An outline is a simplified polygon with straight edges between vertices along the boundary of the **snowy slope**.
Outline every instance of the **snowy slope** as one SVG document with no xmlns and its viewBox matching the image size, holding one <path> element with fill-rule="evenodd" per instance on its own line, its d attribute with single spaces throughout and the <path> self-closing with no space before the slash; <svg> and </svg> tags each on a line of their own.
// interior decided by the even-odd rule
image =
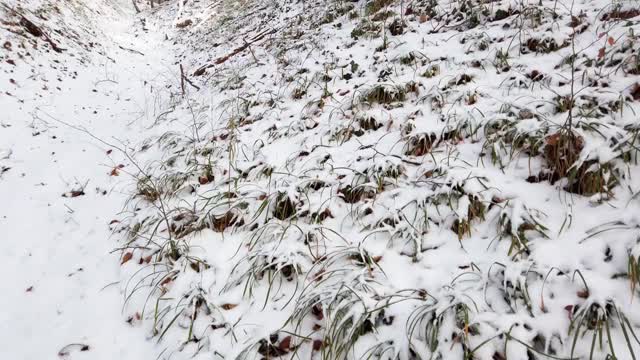
<svg viewBox="0 0 640 360">
<path fill-rule="evenodd" d="M 42 116 L 38 101 L 16 107 L 14 124 L 3 135 L 13 151 L 0 164 L 11 167 L 1 178 L 3 196 L 15 204 L 4 210 L 12 241 L 6 265 L 9 273 L 29 262 L 54 272 L 11 279 L 8 323 L 20 323 L 24 332 L 32 331 L 38 315 L 19 302 L 42 292 L 68 310 L 49 347 L 76 340 L 98 352 L 112 342 L 126 356 L 174 359 L 258 359 L 262 358 L 375 359 L 634 359 L 640 354 L 638 296 L 640 280 L 638 131 L 640 3 L 615 2 L 391 0 L 331 1 L 220 0 L 216 1 L 168 1 L 143 11 L 132 24 L 120 19 L 104 34 L 119 34 L 108 48 L 109 66 L 83 65 L 86 75 L 65 96 L 42 96 L 56 110 Z M 23 181 L 22 172 L 48 178 L 47 189 L 26 204 L 16 191 L 32 194 L 34 181 Z M 38 131 L 61 131 L 44 146 L 23 134 L 34 113 Z M 108 321 L 107 331 L 81 319 L 96 308 Z M 67 277 L 69 258 L 84 269 L 79 276 Z M 83 196 L 63 198 L 59 195 L 85 185 Z M 76 290 L 53 296 L 71 282 Z M 20 341 L 10 353 L 24 354 Z M 79 124 L 96 137 L 76 131 Z M 52 118 L 76 125 L 75 131 Z M 130 334 L 140 340 L 119 341 Z M 119 257 L 104 256 L 112 248 Z"/>
<path fill-rule="evenodd" d="M 638 352 L 635 292 L 637 280 L 637 100 L 637 8 L 635 3 L 528 1 L 411 1 L 316 1 L 227 1 L 168 4 L 155 12 L 157 24 L 167 25 L 186 73 L 187 103 L 179 105 L 169 119 L 181 119 L 186 127 L 153 140 L 139 156 L 161 160 L 138 177 L 138 188 L 122 230 L 128 230 L 125 268 L 137 285 L 127 304 L 142 309 L 148 331 L 178 351 L 171 358 L 191 357 L 246 358 L 276 357 L 441 359 L 517 359 L 555 357 L 629 358 Z"/>
</svg>

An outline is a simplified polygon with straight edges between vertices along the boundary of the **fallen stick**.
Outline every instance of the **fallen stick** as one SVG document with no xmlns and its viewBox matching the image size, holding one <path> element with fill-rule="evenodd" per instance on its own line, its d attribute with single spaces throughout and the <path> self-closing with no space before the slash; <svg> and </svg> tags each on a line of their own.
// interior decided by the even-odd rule
<svg viewBox="0 0 640 360">
<path fill-rule="evenodd" d="M 140 13 L 141 12 L 136 2 L 136 0 L 132 0 L 133 6 L 136 12 L 136 13 Z"/>
<path fill-rule="evenodd" d="M 193 74 L 193 76 L 199 76 L 204 74 L 207 69 L 223 63 L 227 61 L 228 59 L 249 48 L 252 44 L 261 40 L 268 35 L 275 33 L 278 30 L 272 29 L 263 32 L 257 35 L 251 39 L 251 41 L 247 42 L 243 45 L 235 49 L 230 53 L 224 56 L 218 58 L 211 63 L 202 66 L 196 70 Z"/>
<path fill-rule="evenodd" d="M 59 48 L 57 44 L 38 26 L 30 20 L 23 15 L 14 10 L 17 15 L 21 17 L 20 24 L 22 26 L 32 35 L 35 37 L 39 37 L 43 38 L 46 42 L 50 44 L 51 48 L 55 51 L 59 53 L 63 52 L 65 49 Z"/>
<path fill-rule="evenodd" d="M 192 83 L 190 79 L 185 75 L 182 64 L 180 64 L 179 67 L 180 67 L 181 79 L 181 87 L 183 95 L 184 97 L 185 91 L 185 87 L 184 83 L 185 81 L 190 85 L 196 89 L 199 90 L 201 88 Z"/>
<path fill-rule="evenodd" d="M 184 97 L 185 93 L 185 89 L 184 80 L 185 78 L 182 64 L 179 64 L 181 80 L 181 88 L 182 94 Z"/>
<path fill-rule="evenodd" d="M 37 38 L 42 38 L 48 43 L 49 43 L 52 49 L 57 52 L 60 53 L 66 50 L 61 48 L 38 26 L 35 23 L 28 19 L 21 13 L 9 6 L 3 3 L 0 3 L 0 6 L 9 12 L 14 14 L 20 18 L 19 25 L 23 27 L 28 33 Z M 12 32 L 16 33 L 15 31 L 9 30 Z"/>
<path fill-rule="evenodd" d="M 144 54 L 142 52 L 132 49 L 124 47 L 120 45 L 118 45 L 119 48 L 124 50 L 138 54 L 144 56 Z"/>
</svg>

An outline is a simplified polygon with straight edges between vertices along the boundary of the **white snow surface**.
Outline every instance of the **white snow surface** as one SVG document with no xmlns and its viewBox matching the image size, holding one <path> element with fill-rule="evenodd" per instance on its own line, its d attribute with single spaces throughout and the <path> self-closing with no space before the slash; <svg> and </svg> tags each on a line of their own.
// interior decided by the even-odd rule
<svg viewBox="0 0 640 360">
<path fill-rule="evenodd" d="M 135 14 L 129 2 L 4 2 L 41 26 L 62 51 L 25 32 L 16 14 L 4 8 L 0 60 L 0 226 L 4 250 L 0 255 L 0 353 L 12 359 L 260 359 L 264 358 L 357 359 L 604 359 L 615 354 L 619 360 L 639 357 L 640 299 L 640 171 L 638 165 L 640 16 L 639 3 L 598 0 L 567 2 L 544 0 L 455 1 L 439 0 L 302 1 L 268 0 L 166 1 Z M 565 171 L 552 163 L 554 146 L 575 138 Z"/>
<path fill-rule="evenodd" d="M 0 67 L 0 167 L 7 170 L 0 175 L 0 236 L 4 249 L 0 255 L 0 271 L 5 275 L 0 287 L 0 357 L 7 359 L 143 359 L 158 356 L 152 342 L 125 321 L 131 315 L 122 311 L 123 297 L 120 288 L 119 254 L 111 254 L 115 244 L 108 225 L 119 213 L 127 197 L 124 191 L 126 166 L 120 176 L 109 176 L 112 169 L 120 164 L 130 165 L 112 148 L 71 127 L 84 128 L 92 134 L 114 143 L 136 143 L 149 124 L 144 114 L 153 112 L 153 100 L 159 99 L 153 86 L 161 88 L 171 54 L 161 46 L 163 40 L 159 34 L 142 32 L 129 3 L 69 1 L 57 3 L 61 13 L 47 11 L 42 14 L 64 23 L 58 25 L 67 36 L 76 30 L 82 42 L 95 41 L 95 48 L 89 52 L 64 36 L 60 36 L 65 52 L 57 55 L 38 39 L 39 49 L 30 48 L 32 39 L 2 30 L 2 42 L 11 41 L 12 51 L 4 50 Z M 56 4 L 35 2 L 7 3 L 13 7 L 20 6 L 33 21 L 46 22 L 34 16 L 35 11 Z M 31 57 L 19 57 L 21 43 L 26 44 Z M 82 189 L 83 196 L 62 197 L 70 192 Z M 119 46 L 140 51 L 144 56 L 124 50 Z M 3 19 L 11 15 L 5 9 L 0 9 Z M 14 59 L 15 65 L 7 64 L 6 59 Z M 87 345 L 89 350 L 81 351 L 82 345 Z"/>
</svg>

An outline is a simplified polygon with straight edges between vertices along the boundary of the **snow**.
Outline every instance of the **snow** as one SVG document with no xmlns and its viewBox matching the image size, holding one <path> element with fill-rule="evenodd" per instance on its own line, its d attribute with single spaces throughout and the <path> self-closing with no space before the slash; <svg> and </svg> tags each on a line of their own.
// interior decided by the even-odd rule
<svg viewBox="0 0 640 360">
<path fill-rule="evenodd" d="M 153 79 L 166 74 L 167 55 L 159 45 L 161 37 L 152 33 L 136 38 L 131 30 L 137 20 L 128 12 L 120 12 L 98 1 L 89 12 L 94 16 L 70 29 L 91 26 L 103 31 L 100 41 L 104 54 L 84 53 L 91 63 L 81 64 L 52 54 L 33 52 L 34 62 L 58 60 L 68 73 L 78 72 L 75 79 L 45 68 L 40 75 L 34 76 L 28 59 L 9 69 L 3 63 L 0 78 L 1 88 L 14 96 L 1 95 L 0 165 L 9 169 L 0 176 L 0 225 L 3 250 L 0 256 L 0 270 L 4 275 L 0 285 L 0 352 L 5 359 L 143 359 L 159 352 L 144 334 L 125 322 L 132 314 L 122 311 L 123 298 L 118 285 L 120 280 L 119 254 L 113 254 L 114 243 L 109 224 L 121 210 L 127 197 L 125 175 L 132 165 L 112 148 L 92 138 L 89 134 L 117 144 L 139 141 L 138 134 L 150 124 L 141 116 L 151 104 Z M 120 176 L 110 176 L 110 172 L 119 164 L 125 164 Z M 118 45 L 144 52 L 143 57 L 121 49 Z M 49 80 L 49 90 L 43 90 L 39 76 Z M 62 197 L 70 192 L 82 189 L 85 195 Z M 16 80 L 17 86 L 7 86 L 9 77 Z M 88 350 L 81 351 L 82 347 L 68 344 L 88 345 Z M 73 127 L 87 129 L 88 134 Z M 16 45 L 20 39 L 10 38 Z M 99 17 L 93 11 L 103 11 Z"/>
<path fill-rule="evenodd" d="M 207 359 L 300 358 L 460 359 L 471 354 L 478 359 L 542 359 L 546 356 L 589 358 L 593 333 L 611 328 L 593 358 L 605 358 L 613 345 L 620 360 L 640 351 L 640 343 L 623 335 L 639 329 L 638 283 L 629 264 L 638 259 L 639 168 L 636 138 L 640 95 L 632 93 L 640 72 L 634 65 L 639 20 L 630 4 L 624 21 L 602 20 L 616 5 L 603 0 L 573 2 L 500 0 L 487 5 L 472 1 L 379 1 L 396 15 L 376 20 L 380 13 L 367 14 L 368 1 L 166 1 L 135 15 L 128 1 L 68 2 L 52 6 L 24 0 L 13 5 L 43 27 L 63 53 L 6 20 L 1 32 L 12 44 L 1 51 L 0 140 L 0 224 L 3 237 L 0 327 L 0 351 L 18 359 L 54 358 L 83 359 Z M 568 126 L 577 140 L 567 152 L 554 152 Z M 403 34 L 391 34 L 391 20 L 404 22 Z M 578 50 L 574 83 L 569 57 Z M 574 105 L 563 97 L 576 90 Z M 507 19 L 494 19 L 501 9 Z"/>
</svg>

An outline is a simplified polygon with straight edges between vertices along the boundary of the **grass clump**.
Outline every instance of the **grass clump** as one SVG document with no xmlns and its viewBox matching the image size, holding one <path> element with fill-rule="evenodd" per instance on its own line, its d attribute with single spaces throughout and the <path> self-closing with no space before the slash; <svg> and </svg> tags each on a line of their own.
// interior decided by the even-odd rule
<svg viewBox="0 0 640 360">
<path fill-rule="evenodd" d="M 368 16 L 374 15 L 384 8 L 385 8 L 392 4 L 394 0 L 370 0 L 365 6 L 365 14 Z"/>
<path fill-rule="evenodd" d="M 347 185 L 338 190 L 338 194 L 341 196 L 344 201 L 350 204 L 355 204 L 365 199 L 371 199 L 376 195 L 374 190 L 362 185 L 357 186 Z"/>
<path fill-rule="evenodd" d="M 145 177 L 141 177 L 137 183 L 137 195 L 152 203 L 160 198 L 160 192 L 150 179 Z"/>
<path fill-rule="evenodd" d="M 430 65 L 422 74 L 422 76 L 428 78 L 432 78 L 439 75 L 440 73 L 440 66 L 436 64 L 432 65 Z"/>
<path fill-rule="evenodd" d="M 509 238 L 511 241 L 508 251 L 508 255 L 515 257 L 519 255 L 528 255 L 530 251 L 528 244 L 530 239 L 535 238 L 547 238 L 546 233 L 549 229 L 542 224 L 540 212 L 529 208 L 519 200 L 505 200 L 494 198 L 491 205 L 497 205 L 503 207 L 499 214 L 498 225 L 498 232 L 499 238 Z"/>
<path fill-rule="evenodd" d="M 599 358 L 594 356 L 597 349 L 608 354 L 606 358 L 618 359 L 614 346 L 611 333 L 615 326 L 619 327 L 623 335 L 629 353 L 633 359 L 636 359 L 634 349 L 637 345 L 632 342 L 640 344 L 630 321 L 624 312 L 617 306 L 613 300 L 609 300 L 601 302 L 588 299 L 590 295 L 588 288 L 579 294 L 582 297 L 587 297 L 587 303 L 580 306 L 570 306 L 571 318 L 571 322 L 569 328 L 569 335 L 573 337 L 571 340 L 571 358 L 574 358 L 579 338 L 584 338 L 588 333 L 592 333 L 589 355 L 590 360 Z"/>
<path fill-rule="evenodd" d="M 278 219 L 282 220 L 286 220 L 296 215 L 297 211 L 297 207 L 295 202 L 285 193 L 278 193 L 274 205 L 273 216 Z"/>
<path fill-rule="evenodd" d="M 405 102 L 407 95 L 407 90 L 402 86 L 386 84 L 380 84 L 372 87 L 366 91 L 361 95 L 360 100 L 369 104 L 390 104 L 398 102 Z"/>
<path fill-rule="evenodd" d="M 521 53 L 527 53 L 531 52 L 535 53 L 548 54 L 559 50 L 566 47 L 570 46 L 571 42 L 566 38 L 562 43 L 559 43 L 554 39 L 550 37 L 545 37 L 541 39 L 533 38 L 528 39 L 521 47 Z"/>
<path fill-rule="evenodd" d="M 584 138 L 572 131 L 561 130 L 546 137 L 543 152 L 543 157 L 550 172 L 544 176 L 553 183 L 561 179 L 566 179 L 567 183 L 564 189 L 570 192 L 582 195 L 592 195 L 598 193 L 609 193 L 612 186 L 614 186 L 616 181 L 611 165 L 607 164 L 600 164 L 595 161 L 580 161 L 580 155 L 584 147 Z"/>
<path fill-rule="evenodd" d="M 372 116 L 361 116 L 360 118 L 359 116 L 357 121 L 361 129 L 365 131 L 373 131 L 377 130 L 383 126 L 382 124 L 378 122 L 376 118 Z"/>
<path fill-rule="evenodd" d="M 461 197 L 458 201 L 459 209 L 458 217 L 454 221 L 450 229 L 458 236 L 459 240 L 466 236 L 471 236 L 471 223 L 475 220 L 483 221 L 485 217 L 486 209 L 485 205 L 480 200 L 477 196 L 467 196 Z"/>
<path fill-rule="evenodd" d="M 365 19 L 358 23 L 351 32 L 350 35 L 352 39 L 356 40 L 362 37 L 369 38 L 374 38 L 380 36 L 381 30 L 379 26 L 368 20 Z"/>
<path fill-rule="evenodd" d="M 468 300 L 459 299 L 456 295 L 452 294 L 441 299 L 427 298 L 423 305 L 419 306 L 410 316 L 407 323 L 407 335 L 412 342 L 420 343 L 427 349 L 434 359 L 445 358 L 445 348 L 450 351 L 459 346 L 462 348 L 463 358 L 468 359 L 474 358 L 470 342 L 470 337 L 480 335 L 478 325 L 471 320 L 472 316 L 478 309 L 473 303 L 467 304 Z M 444 347 L 442 345 L 448 343 L 451 339 L 452 345 Z"/>
<path fill-rule="evenodd" d="M 518 127 L 519 121 L 514 118 L 516 114 L 512 114 L 509 119 L 500 119 L 487 122 L 484 128 L 485 138 L 485 142 L 483 146 L 483 152 L 490 155 L 492 163 L 498 165 L 502 168 L 506 167 L 510 161 L 516 158 L 522 153 L 530 157 L 539 155 L 545 143 L 545 135 L 547 128 L 546 124 L 541 124 L 533 129 L 523 130 Z M 517 116 L 524 120 L 534 115 L 527 111 L 521 111 L 522 116 Z"/>
<path fill-rule="evenodd" d="M 371 19 L 373 21 L 379 22 L 387 19 L 396 15 L 396 14 L 394 11 L 390 10 L 384 10 L 386 11 L 381 11 L 375 14 Z"/>
<path fill-rule="evenodd" d="M 422 156 L 428 154 L 435 145 L 437 140 L 436 134 L 432 133 L 423 133 L 410 136 L 407 140 L 405 147 L 404 154 L 407 155 L 418 156 Z"/>
</svg>

